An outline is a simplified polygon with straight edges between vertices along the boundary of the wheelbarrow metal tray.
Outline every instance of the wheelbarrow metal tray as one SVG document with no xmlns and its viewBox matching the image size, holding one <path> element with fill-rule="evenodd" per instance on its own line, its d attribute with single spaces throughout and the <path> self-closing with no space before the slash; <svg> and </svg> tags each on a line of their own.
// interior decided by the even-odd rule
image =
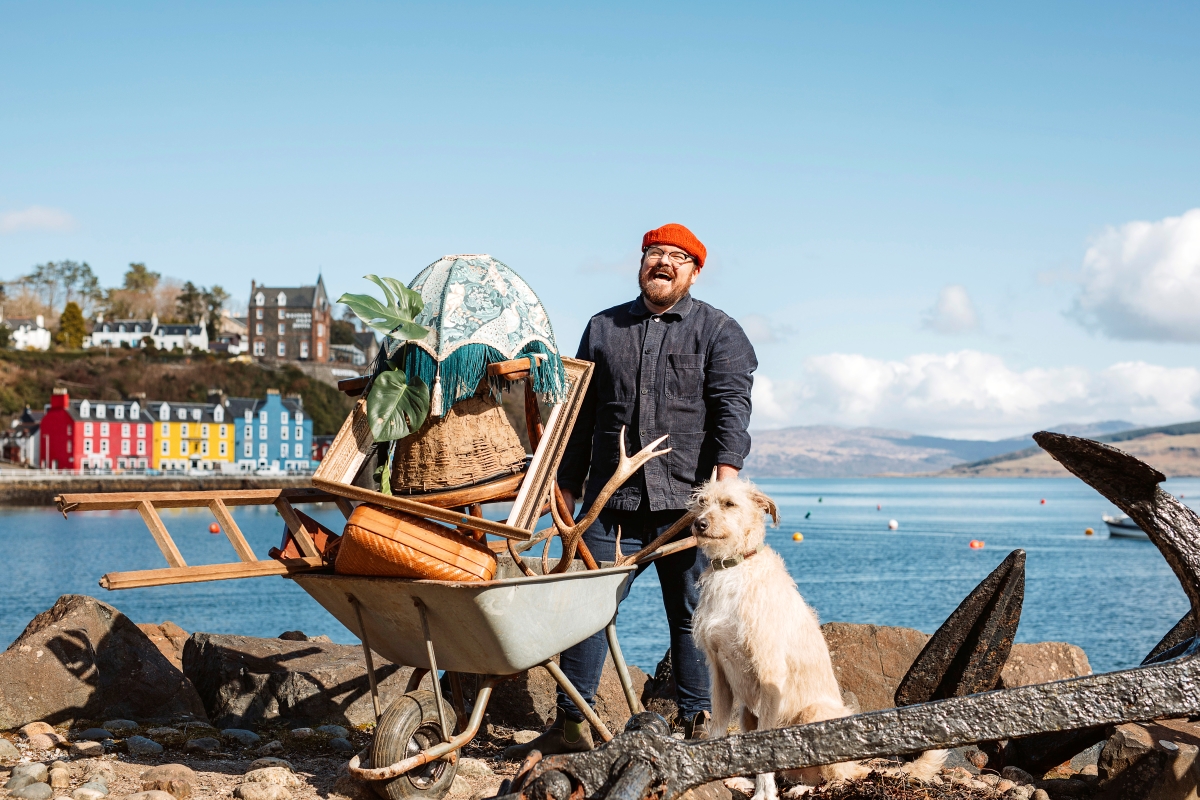
<svg viewBox="0 0 1200 800">
<path fill-rule="evenodd" d="M 560 574 L 507 578 L 485 582 L 457 582 L 327 574 L 296 574 L 291 578 L 358 637 L 363 638 L 351 596 L 357 600 L 371 649 L 394 663 L 412 667 L 430 667 L 416 598 L 424 603 L 439 669 L 478 674 L 507 675 L 530 669 L 601 630 L 612 620 L 635 565 L 588 570 L 577 569 Z"/>
</svg>

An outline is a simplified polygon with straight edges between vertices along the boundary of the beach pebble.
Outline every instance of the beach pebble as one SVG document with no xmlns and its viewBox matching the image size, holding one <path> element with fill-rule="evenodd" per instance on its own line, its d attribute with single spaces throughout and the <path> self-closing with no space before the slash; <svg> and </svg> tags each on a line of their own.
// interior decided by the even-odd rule
<svg viewBox="0 0 1200 800">
<path fill-rule="evenodd" d="M 526 744 L 537 738 L 540 734 L 537 732 L 529 730 L 520 730 L 514 732 L 511 738 L 514 743 L 520 745 Z"/>
<path fill-rule="evenodd" d="M 314 729 L 307 727 L 302 727 L 291 730 L 291 734 L 293 737 L 302 739 L 312 737 L 314 734 Z"/>
<path fill-rule="evenodd" d="M 161 744 L 177 744 L 183 741 L 183 733 L 177 729 L 172 727 L 156 727 L 150 729 L 145 732 L 145 736 Z"/>
<path fill-rule="evenodd" d="M 144 791 L 134 794 L 126 796 L 123 800 L 176 800 L 169 793 L 159 790 L 152 790 L 148 791 Z"/>
<path fill-rule="evenodd" d="M 463 757 L 459 759 L 458 771 L 457 774 L 464 777 L 482 779 L 490 778 L 494 775 L 493 771 L 485 761 L 475 758 Z"/>
<path fill-rule="evenodd" d="M 1050 797 L 1046 790 L 1040 788 L 1035 790 L 1031 796 L 1031 800 L 1050 800 Z"/>
<path fill-rule="evenodd" d="M 139 726 L 137 722 L 125 719 L 115 719 L 103 723 L 102 728 L 114 734 L 130 733 L 137 730 Z"/>
<path fill-rule="evenodd" d="M 29 738 L 35 735 L 39 735 L 55 733 L 55 729 L 47 723 L 38 721 L 40 722 L 32 722 L 25 725 L 20 728 L 20 732 L 24 737 Z"/>
<path fill-rule="evenodd" d="M 347 739 L 349 735 L 349 731 L 342 726 L 338 725 L 329 724 L 317 727 L 315 731 L 326 734 L 332 737 Z"/>
<path fill-rule="evenodd" d="M 260 783 L 273 784 L 288 787 L 301 785 L 301 781 L 290 769 L 283 767 L 265 767 L 247 772 L 244 777 L 244 783 Z"/>
<path fill-rule="evenodd" d="M 85 771 L 86 781 L 102 783 L 106 785 L 115 779 L 116 775 L 115 768 L 111 762 L 101 760 L 91 762 Z"/>
<path fill-rule="evenodd" d="M 256 783 L 242 784 L 234 789 L 234 796 L 243 800 L 290 800 L 291 796 L 290 792 L 282 786 L 274 784 Z"/>
<path fill-rule="evenodd" d="M 104 728 L 89 728 L 77 734 L 77 739 L 81 740 L 96 741 L 100 741 L 112 738 L 112 733 Z"/>
<path fill-rule="evenodd" d="M 348 739 L 339 737 L 331 739 L 328 743 L 331 749 L 341 752 L 354 752 L 354 746 Z"/>
<path fill-rule="evenodd" d="M 180 764 L 164 764 L 145 771 L 139 776 L 142 791 L 163 791 L 169 794 L 177 800 L 186 800 L 193 794 L 193 789 L 198 783 L 196 773 L 187 766 Z"/>
<path fill-rule="evenodd" d="M 993 773 L 984 773 L 979 776 L 978 780 L 979 780 L 990 786 L 996 786 L 1000 780 L 1000 776 Z"/>
<path fill-rule="evenodd" d="M 1031 786 L 1018 784 L 1004 793 L 1004 797 L 1010 800 L 1029 800 L 1035 789 Z"/>
<path fill-rule="evenodd" d="M 255 745 L 261 741 L 261 737 L 257 734 L 249 730 L 232 728 L 221 730 L 221 735 L 225 738 L 236 742 L 243 747 Z"/>
<path fill-rule="evenodd" d="M 264 757 L 251 762 L 249 766 L 248 771 L 272 767 L 277 767 L 284 768 L 290 771 L 294 771 L 293 765 L 285 759 L 270 757 Z"/>
<path fill-rule="evenodd" d="M 220 751 L 220 743 L 217 739 L 210 737 L 198 737 L 187 742 L 185 749 L 190 752 L 211 753 Z"/>
<path fill-rule="evenodd" d="M 5 784 L 5 788 L 11 789 L 16 787 L 11 786 L 12 780 L 19 778 L 29 778 L 31 782 L 44 782 L 48 780 L 48 775 L 49 771 L 46 765 L 38 762 L 18 764 L 11 769 L 9 782 Z"/>
<path fill-rule="evenodd" d="M 23 800 L 50 800 L 53 796 L 53 790 L 47 783 L 31 783 L 19 789 L 13 790 L 9 796 Z"/>
<path fill-rule="evenodd" d="M 278 740 L 273 740 L 258 748 L 255 752 L 257 755 L 266 756 L 282 753 L 285 749 L 282 743 Z"/>
<path fill-rule="evenodd" d="M 48 734 L 35 734 L 27 738 L 27 742 L 30 748 L 38 750 L 51 750 L 66 744 L 66 740 L 57 733 L 52 733 Z"/>
<path fill-rule="evenodd" d="M 86 784 L 75 789 L 72 793 L 71 797 L 75 800 L 99 800 L 106 796 L 106 792 L 100 791 L 94 788 L 90 784 Z"/>
<path fill-rule="evenodd" d="M 90 758 L 97 757 L 103 754 L 103 747 L 99 742 L 87 740 L 74 742 L 69 749 L 71 756 L 75 758 Z"/>
<path fill-rule="evenodd" d="M 90 793 L 90 797 L 104 797 L 108 795 L 110 790 L 106 782 L 95 780 L 86 782 L 76 789 L 76 792 L 83 791 Z"/>
<path fill-rule="evenodd" d="M 69 788 L 71 782 L 69 770 L 64 767 L 55 767 L 49 770 L 49 784 L 52 788 L 59 789 Z"/>
<path fill-rule="evenodd" d="M 0 761 L 5 761 L 19 759 L 21 756 L 20 751 L 12 742 L 5 738 L 0 737 Z"/>
<path fill-rule="evenodd" d="M 1018 784 L 1032 784 L 1035 779 L 1030 773 L 1016 766 L 1006 766 L 1001 771 L 1001 776 Z"/>
<path fill-rule="evenodd" d="M 163 745 L 149 738 L 138 735 L 134 735 L 125 740 L 126 749 L 130 755 L 139 756 L 149 756 L 160 755 L 164 749 Z"/>
</svg>

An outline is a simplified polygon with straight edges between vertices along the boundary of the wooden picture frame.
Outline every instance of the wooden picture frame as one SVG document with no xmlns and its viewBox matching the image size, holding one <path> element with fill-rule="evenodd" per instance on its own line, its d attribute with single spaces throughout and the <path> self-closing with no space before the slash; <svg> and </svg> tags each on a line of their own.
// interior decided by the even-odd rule
<svg viewBox="0 0 1200 800">
<path fill-rule="evenodd" d="M 594 367 L 591 362 L 563 357 L 568 384 L 566 400 L 553 406 L 529 466 L 525 472 L 464 489 L 419 495 L 420 500 L 405 496 L 388 495 L 352 484 L 376 446 L 367 420 L 365 397 L 360 398 L 335 438 L 313 478 L 313 487 L 331 494 L 406 512 L 481 532 L 519 541 L 529 540 L 553 489 L 556 473 L 585 395 Z M 490 522 L 479 517 L 462 514 L 449 509 L 514 495 L 512 510 L 506 523 Z M 511 380 L 527 376 L 527 365 L 524 374 L 512 365 L 529 363 L 524 359 L 505 363 L 492 372 Z"/>
</svg>

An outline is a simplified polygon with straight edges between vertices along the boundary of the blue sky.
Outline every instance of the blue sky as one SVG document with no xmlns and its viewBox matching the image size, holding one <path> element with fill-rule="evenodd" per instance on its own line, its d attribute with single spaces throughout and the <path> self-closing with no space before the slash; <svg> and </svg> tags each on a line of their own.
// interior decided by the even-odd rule
<svg viewBox="0 0 1200 800">
<path fill-rule="evenodd" d="M 1120 418 L 1148 424 L 1200 417 L 1200 211 L 1200 128 L 1195 77 L 1200 74 L 1200 6 L 1180 4 L 603 4 L 45 4 L 0 2 L 0 279 L 12 279 L 47 259 L 87 260 L 106 283 L 117 283 L 129 261 L 247 297 L 251 277 L 272 284 L 311 282 L 320 269 L 332 294 L 364 290 L 367 271 L 407 279 L 446 252 L 488 252 L 520 271 L 545 301 L 564 351 L 572 351 L 589 314 L 633 296 L 640 235 L 669 220 L 689 225 L 711 255 L 695 293 L 742 321 L 759 348 L 755 427 L 824 423 L 896 427 L 925 433 L 988 437 L 1015 434 L 1058 422 Z"/>
</svg>

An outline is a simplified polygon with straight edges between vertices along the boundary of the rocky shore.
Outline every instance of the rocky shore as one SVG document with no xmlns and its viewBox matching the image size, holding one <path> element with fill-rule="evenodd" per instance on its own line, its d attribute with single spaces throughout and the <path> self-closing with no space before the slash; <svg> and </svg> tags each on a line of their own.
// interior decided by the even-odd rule
<svg viewBox="0 0 1200 800">
<path fill-rule="evenodd" d="M 374 721 L 362 650 L 291 630 L 274 639 L 186 632 L 169 622 L 137 625 L 111 606 L 86 596 L 68 595 L 34 619 L 0 659 L 0 795 L 28 800 L 123 798 L 146 800 L 233 797 L 243 800 L 373 798 L 375 793 L 346 774 L 347 759 L 370 743 Z M 822 787 L 815 797 L 959 798 L 1194 797 L 1200 779 L 1200 727 L 1182 719 L 1117 726 L 1103 743 L 1041 776 L 1011 768 L 989 770 L 985 754 L 971 747 L 955 752 L 934 785 L 916 786 L 879 774 L 853 785 Z M 554 683 L 542 669 L 500 685 L 490 705 L 483 732 L 464 750 L 450 797 L 461 800 L 491 796 L 517 766 L 499 758 L 506 745 L 530 740 L 553 715 Z M 823 627 L 847 703 L 863 712 L 890 707 L 897 684 L 928 638 L 910 629 L 831 623 Z M 1084 651 L 1065 643 L 1017 645 L 1001 677 L 1006 687 L 1090 674 Z M 647 707 L 670 719 L 675 713 L 669 657 L 664 659 L 653 678 L 631 667 L 638 691 Z M 618 731 L 629 716 L 618 681 L 608 666 L 597 699 L 597 710 L 610 728 Z M 412 671 L 374 656 L 383 705 L 402 692 Z M 695 792 L 706 800 L 741 799 L 739 789 L 716 785 Z"/>
</svg>

